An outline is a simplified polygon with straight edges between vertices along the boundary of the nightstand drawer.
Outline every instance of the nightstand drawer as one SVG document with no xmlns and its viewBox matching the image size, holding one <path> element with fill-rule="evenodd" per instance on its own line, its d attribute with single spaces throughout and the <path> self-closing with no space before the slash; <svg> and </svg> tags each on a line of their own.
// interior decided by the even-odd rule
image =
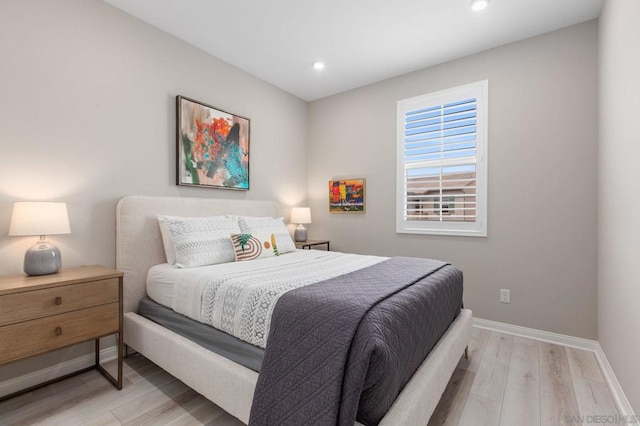
<svg viewBox="0 0 640 426">
<path fill-rule="evenodd" d="M 119 282 L 118 278 L 109 279 L 37 290 L 27 291 L 0 296 L 0 326 L 76 310 L 99 305 L 116 302 L 119 300 Z"/>
<path fill-rule="evenodd" d="M 58 348 L 118 332 L 119 328 L 119 302 L 85 309 L 0 327 L 0 364 L 49 351 Z"/>
</svg>

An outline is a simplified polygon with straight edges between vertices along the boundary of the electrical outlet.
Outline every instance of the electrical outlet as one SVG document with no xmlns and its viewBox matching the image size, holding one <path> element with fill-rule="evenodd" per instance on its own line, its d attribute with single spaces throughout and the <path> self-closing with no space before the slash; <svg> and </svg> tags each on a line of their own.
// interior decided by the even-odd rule
<svg viewBox="0 0 640 426">
<path fill-rule="evenodd" d="M 503 303 L 510 303 L 510 290 L 506 289 L 501 289 L 500 292 L 500 302 Z"/>
</svg>

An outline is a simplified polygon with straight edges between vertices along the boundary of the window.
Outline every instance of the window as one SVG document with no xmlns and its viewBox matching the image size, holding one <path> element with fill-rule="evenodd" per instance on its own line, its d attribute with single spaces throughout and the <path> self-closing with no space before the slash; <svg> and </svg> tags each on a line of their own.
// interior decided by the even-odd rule
<svg viewBox="0 0 640 426">
<path fill-rule="evenodd" d="M 487 236 L 487 115 L 488 81 L 483 81 L 438 92 L 399 101 L 397 105 L 397 233 L 405 233 L 475 236 Z"/>
<path fill-rule="evenodd" d="M 434 207 L 436 214 L 449 215 L 453 214 L 455 211 L 455 197 L 451 196 L 443 196 L 437 198 L 435 202 Z"/>
</svg>

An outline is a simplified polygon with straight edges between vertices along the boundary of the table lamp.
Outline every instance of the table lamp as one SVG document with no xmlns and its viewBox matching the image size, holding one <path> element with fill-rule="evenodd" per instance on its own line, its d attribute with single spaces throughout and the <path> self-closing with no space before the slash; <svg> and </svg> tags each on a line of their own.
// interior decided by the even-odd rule
<svg viewBox="0 0 640 426">
<path fill-rule="evenodd" d="M 295 230 L 294 237 L 295 242 L 307 242 L 307 231 L 302 224 L 308 224 L 312 223 L 311 218 L 310 207 L 293 207 L 291 213 L 291 223 L 298 224 L 298 226 Z"/>
<path fill-rule="evenodd" d="M 46 235 L 70 234 L 70 228 L 66 203 L 56 202 L 14 202 L 9 232 L 9 236 L 32 236 L 39 235 L 40 239 L 35 245 L 26 251 L 24 259 L 24 272 L 28 275 L 46 275 L 56 273 L 61 269 L 61 257 L 59 249 L 48 242 Z"/>
</svg>

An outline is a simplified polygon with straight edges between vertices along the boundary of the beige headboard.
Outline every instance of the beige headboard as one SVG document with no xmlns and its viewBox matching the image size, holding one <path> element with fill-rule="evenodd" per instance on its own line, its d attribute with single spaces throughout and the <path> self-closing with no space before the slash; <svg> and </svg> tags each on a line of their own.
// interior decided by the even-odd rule
<svg viewBox="0 0 640 426">
<path fill-rule="evenodd" d="M 143 196 L 126 196 L 118 202 L 116 212 L 116 267 L 124 273 L 124 312 L 136 311 L 139 300 L 146 295 L 146 278 L 149 267 L 166 261 L 156 215 L 160 214 L 180 216 L 212 216 L 230 214 L 249 216 L 270 216 L 277 217 L 282 215 L 280 206 L 276 202 L 268 201 L 255 201 L 175 197 Z"/>
</svg>

